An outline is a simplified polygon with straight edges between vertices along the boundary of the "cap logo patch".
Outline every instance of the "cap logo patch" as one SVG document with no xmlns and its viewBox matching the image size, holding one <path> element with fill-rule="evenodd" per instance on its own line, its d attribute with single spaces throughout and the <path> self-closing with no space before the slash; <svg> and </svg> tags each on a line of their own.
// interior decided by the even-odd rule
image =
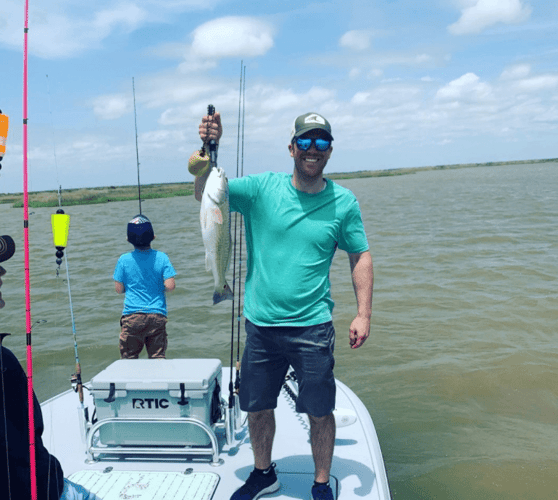
<svg viewBox="0 0 558 500">
<path fill-rule="evenodd" d="M 305 118 L 304 122 L 307 124 L 311 123 L 315 123 L 323 125 L 325 125 L 325 121 L 324 118 L 317 114 L 311 114 Z"/>
<path fill-rule="evenodd" d="M 149 222 L 145 217 L 141 216 L 137 216 L 131 220 L 130 223 L 131 224 L 143 224 L 147 222 Z"/>
</svg>

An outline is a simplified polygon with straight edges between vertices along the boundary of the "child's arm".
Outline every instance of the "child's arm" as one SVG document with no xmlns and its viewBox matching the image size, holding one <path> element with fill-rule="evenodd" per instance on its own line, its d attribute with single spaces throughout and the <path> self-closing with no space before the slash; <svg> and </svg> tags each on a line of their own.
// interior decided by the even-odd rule
<svg viewBox="0 0 558 500">
<path fill-rule="evenodd" d="M 166 292 L 170 292 L 174 290 L 175 288 L 175 281 L 174 277 L 171 277 L 164 281 L 165 290 Z"/>
</svg>

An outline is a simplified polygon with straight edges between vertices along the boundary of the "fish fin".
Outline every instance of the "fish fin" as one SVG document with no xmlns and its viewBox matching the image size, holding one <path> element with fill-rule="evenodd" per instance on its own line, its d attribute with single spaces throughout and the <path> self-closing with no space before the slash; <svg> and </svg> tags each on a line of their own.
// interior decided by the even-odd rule
<svg viewBox="0 0 558 500">
<path fill-rule="evenodd" d="M 227 282 L 225 282 L 225 284 L 223 288 L 219 291 L 215 291 L 213 295 L 213 303 L 214 305 L 225 300 L 232 300 L 234 296 L 234 295 Z"/>
</svg>

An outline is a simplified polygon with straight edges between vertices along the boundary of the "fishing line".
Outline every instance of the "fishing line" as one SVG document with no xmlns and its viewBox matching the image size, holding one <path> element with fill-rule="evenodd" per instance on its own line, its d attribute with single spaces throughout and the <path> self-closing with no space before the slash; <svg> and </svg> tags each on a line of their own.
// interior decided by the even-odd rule
<svg viewBox="0 0 558 500">
<path fill-rule="evenodd" d="M 140 172 L 139 153 L 138 144 L 137 121 L 136 105 L 134 77 L 132 77 L 133 89 L 134 114 L 135 124 L 135 136 L 136 148 L 137 168 L 138 190 L 139 214 L 142 215 L 141 200 L 141 193 Z"/>
<path fill-rule="evenodd" d="M 55 133 L 53 117 L 51 103 L 51 99 L 49 79 L 48 74 L 46 76 L 47 82 L 48 100 L 49 108 L 49 112 L 51 120 L 52 135 L 53 147 L 53 151 L 55 167 L 56 177 L 56 182 L 58 186 L 60 186 L 59 177 L 58 167 L 57 162 L 56 148 Z M 59 187 L 58 194 L 58 203 L 61 207 L 61 200 L 60 198 L 61 190 Z"/>
</svg>

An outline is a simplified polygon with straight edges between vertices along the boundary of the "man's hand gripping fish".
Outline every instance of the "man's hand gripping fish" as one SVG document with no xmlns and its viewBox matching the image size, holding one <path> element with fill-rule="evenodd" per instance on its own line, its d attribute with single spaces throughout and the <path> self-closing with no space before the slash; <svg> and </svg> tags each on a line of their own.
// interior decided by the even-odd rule
<svg viewBox="0 0 558 500">
<path fill-rule="evenodd" d="M 200 219 L 203 241 L 206 252 L 206 270 L 211 270 L 214 276 L 215 286 L 212 303 L 216 304 L 224 300 L 233 299 L 233 293 L 226 281 L 225 275 L 229 266 L 231 254 L 231 246 L 229 207 L 229 196 L 228 181 L 223 169 L 213 166 L 206 182 L 201 201 Z"/>
</svg>

